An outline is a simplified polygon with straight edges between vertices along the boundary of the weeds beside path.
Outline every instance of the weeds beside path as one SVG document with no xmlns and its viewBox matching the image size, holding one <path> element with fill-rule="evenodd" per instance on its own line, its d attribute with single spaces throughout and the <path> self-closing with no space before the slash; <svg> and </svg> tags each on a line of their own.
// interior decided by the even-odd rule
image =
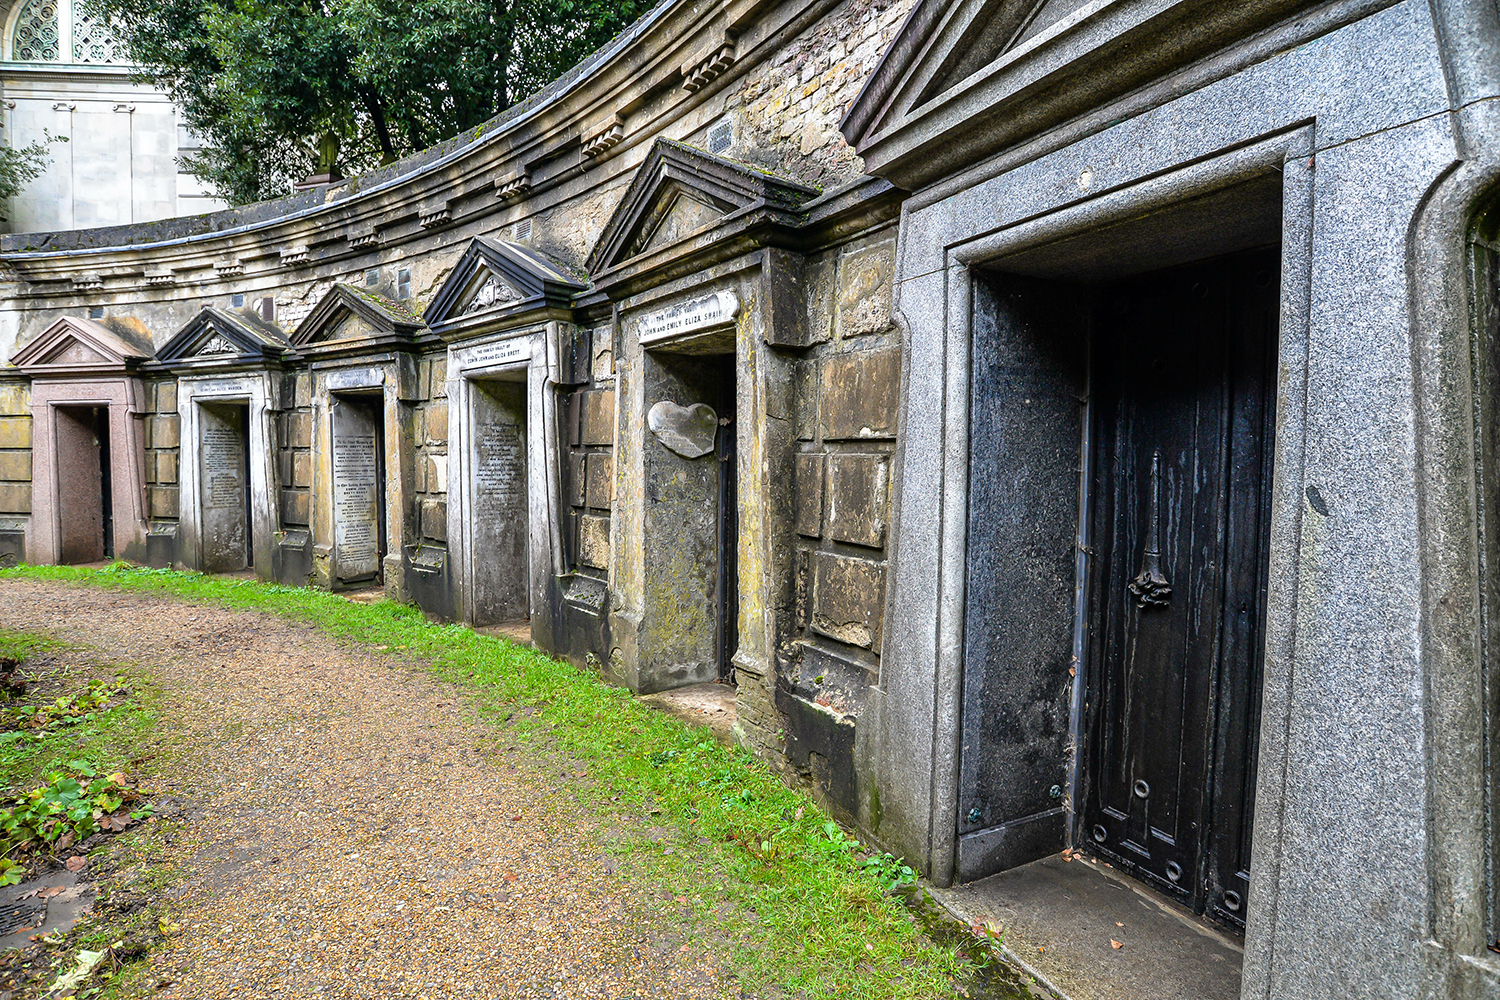
<svg viewBox="0 0 1500 1000">
<path fill-rule="evenodd" d="M 141 664 L 162 686 L 165 723 L 184 732 L 181 759 L 153 780 L 203 813 L 173 903 L 183 933 L 152 960 L 150 989 L 164 996 L 513 997 L 924 997 L 968 995 L 979 971 L 966 954 L 929 939 L 889 890 L 901 871 L 888 858 L 865 856 L 813 807 L 756 761 L 558 661 L 388 603 L 352 604 L 330 594 L 250 582 L 117 566 L 104 570 L 25 568 L 0 572 L 0 617 L 9 627 L 53 634 Z"/>
</svg>

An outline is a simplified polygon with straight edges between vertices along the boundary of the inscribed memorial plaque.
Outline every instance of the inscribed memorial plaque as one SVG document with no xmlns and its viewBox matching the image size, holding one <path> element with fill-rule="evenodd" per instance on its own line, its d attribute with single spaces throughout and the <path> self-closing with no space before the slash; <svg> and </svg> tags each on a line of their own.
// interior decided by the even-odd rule
<svg viewBox="0 0 1500 1000">
<path fill-rule="evenodd" d="M 248 540 L 246 407 L 242 405 L 202 403 L 198 408 L 198 482 L 201 569 L 210 573 L 244 569 L 248 564 Z"/>
<path fill-rule="evenodd" d="M 525 386 L 518 383 L 475 383 L 470 411 L 472 448 L 471 493 L 472 498 L 474 615 L 477 624 L 516 621 L 529 617 L 529 514 L 528 467 L 524 416 L 526 399 Z"/>
<path fill-rule="evenodd" d="M 336 575 L 340 580 L 351 581 L 372 578 L 378 574 L 380 557 L 380 520 L 382 513 L 383 486 L 379 472 L 379 454 L 380 438 L 375 407 L 340 401 L 333 407 L 332 465 L 334 500 Z"/>
</svg>

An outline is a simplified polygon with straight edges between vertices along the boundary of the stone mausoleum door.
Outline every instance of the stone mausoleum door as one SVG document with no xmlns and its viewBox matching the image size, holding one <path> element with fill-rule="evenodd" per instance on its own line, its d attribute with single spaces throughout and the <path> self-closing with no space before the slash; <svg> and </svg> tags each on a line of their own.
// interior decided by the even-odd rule
<svg viewBox="0 0 1500 1000">
<path fill-rule="evenodd" d="M 1081 843 L 1196 911 L 1242 927 L 1245 920 L 1259 711 L 1273 413 L 1278 260 L 1274 251 L 1260 251 L 1131 279 L 1100 288 L 1094 318 L 1092 501 L 1091 637 L 1087 674 Z"/>
<path fill-rule="evenodd" d="M 246 569 L 253 564 L 249 457 L 250 453 L 248 403 L 198 403 L 198 482 L 202 564 L 205 572 L 228 572 Z"/>
<path fill-rule="evenodd" d="M 273 577 L 279 520 L 271 428 L 280 398 L 281 370 L 291 347 L 280 329 L 245 310 L 227 311 L 205 306 L 164 345 L 145 369 L 174 377 L 182 441 L 180 474 L 181 502 L 174 560 L 188 568 L 209 572 L 234 572 L 255 568 L 262 578 Z"/>
<path fill-rule="evenodd" d="M 526 369 L 520 369 L 511 380 L 491 379 L 473 380 L 469 394 L 472 485 L 471 489 L 473 625 L 524 624 L 530 619 L 529 578 L 530 495 L 528 488 Z"/>
<path fill-rule="evenodd" d="M 113 557 L 112 486 L 110 474 L 110 437 L 107 407 L 59 406 L 54 409 L 54 432 L 57 478 L 57 514 L 59 529 L 59 562 L 65 564 L 91 563 Z"/>
<path fill-rule="evenodd" d="M 383 416 L 383 398 L 377 395 L 338 394 L 331 402 L 332 446 L 333 513 L 336 577 L 342 583 L 379 581 L 385 549 L 385 476 L 382 468 L 384 451 Z"/>
<path fill-rule="evenodd" d="M 14 352 L 11 362 L 30 378 L 33 440 L 32 514 L 27 539 L 27 561 L 37 564 L 93 562 L 107 558 L 145 559 L 144 452 L 138 415 L 142 390 L 139 373 L 149 354 L 149 345 L 134 343 L 104 325 L 87 319 L 63 317 Z"/>
</svg>

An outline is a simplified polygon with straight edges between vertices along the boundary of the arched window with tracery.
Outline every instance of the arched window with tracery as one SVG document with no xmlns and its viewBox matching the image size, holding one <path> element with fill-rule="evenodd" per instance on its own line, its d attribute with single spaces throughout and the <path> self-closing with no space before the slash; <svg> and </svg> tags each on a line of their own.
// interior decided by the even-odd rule
<svg viewBox="0 0 1500 1000">
<path fill-rule="evenodd" d="M 98 64 L 126 63 L 125 54 L 113 35 L 105 18 L 90 11 L 81 0 L 27 0 L 14 20 L 7 46 L 9 60 L 19 62 L 64 62 Z"/>
<path fill-rule="evenodd" d="M 35 62 L 58 61 L 60 57 L 60 21 L 58 0 L 28 0 L 17 17 L 11 40 L 11 58 L 16 61 Z"/>
</svg>

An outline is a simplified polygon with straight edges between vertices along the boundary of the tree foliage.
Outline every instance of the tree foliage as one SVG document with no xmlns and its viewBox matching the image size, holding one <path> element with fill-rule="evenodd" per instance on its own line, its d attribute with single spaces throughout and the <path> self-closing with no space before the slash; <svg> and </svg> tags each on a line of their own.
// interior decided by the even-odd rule
<svg viewBox="0 0 1500 1000">
<path fill-rule="evenodd" d="M 643 0 L 410 0 L 399 4 L 379 0 L 89 0 L 95 9 L 108 16 L 146 81 L 169 94 L 204 147 L 186 165 L 232 202 L 242 203 L 287 193 L 295 180 L 332 167 L 350 174 L 419 150 L 485 122 L 566 71 L 636 18 L 647 7 Z"/>
</svg>

